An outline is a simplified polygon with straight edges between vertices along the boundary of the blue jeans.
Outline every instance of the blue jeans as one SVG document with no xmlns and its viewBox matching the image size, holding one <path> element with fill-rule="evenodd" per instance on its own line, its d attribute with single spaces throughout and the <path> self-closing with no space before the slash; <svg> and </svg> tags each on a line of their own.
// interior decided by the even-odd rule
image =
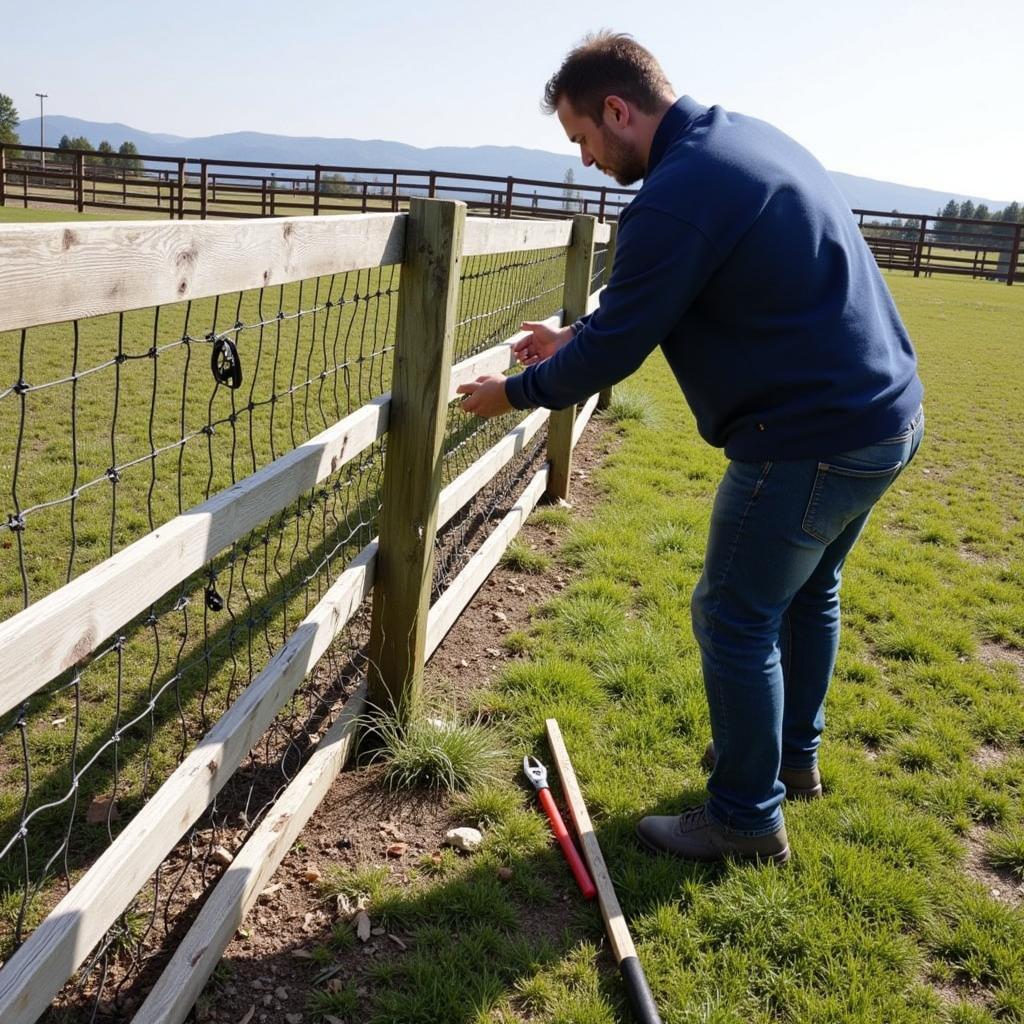
<svg viewBox="0 0 1024 1024">
<path fill-rule="evenodd" d="M 708 814 L 721 825 L 751 836 L 774 832 L 781 824 L 785 788 L 778 778 L 780 765 L 803 770 L 814 767 L 824 722 L 823 705 L 837 654 L 840 624 L 839 593 L 843 563 L 865 525 L 873 505 L 915 455 L 924 431 L 924 414 L 920 410 L 904 431 L 875 444 L 827 458 L 759 463 L 733 461 L 728 466 L 714 503 L 704 568 L 692 598 L 693 629 L 700 648 L 717 762 L 708 782 Z"/>
</svg>

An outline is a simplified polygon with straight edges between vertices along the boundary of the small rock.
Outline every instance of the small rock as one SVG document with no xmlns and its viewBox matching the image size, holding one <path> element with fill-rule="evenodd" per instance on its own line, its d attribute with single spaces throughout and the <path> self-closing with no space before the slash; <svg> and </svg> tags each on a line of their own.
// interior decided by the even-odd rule
<svg viewBox="0 0 1024 1024">
<path fill-rule="evenodd" d="M 53 720 L 52 719 L 51 726 L 60 727 L 64 725 L 67 721 L 66 717 L 61 717 Z"/>
<path fill-rule="evenodd" d="M 312 954 L 308 950 L 300 948 L 292 950 L 291 954 L 293 958 L 308 960 L 313 960 Z"/>
<path fill-rule="evenodd" d="M 508 584 L 507 590 L 512 593 L 521 596 L 526 595 L 526 590 L 525 586 L 514 584 Z"/>
<path fill-rule="evenodd" d="M 295 1013 L 285 1014 L 285 1018 L 288 1024 L 302 1024 L 303 1018 L 301 1014 Z"/>
<path fill-rule="evenodd" d="M 408 844 L 404 842 L 397 842 L 389 845 L 386 849 L 386 856 L 390 858 L 398 858 L 404 855 L 408 849 Z"/>
<path fill-rule="evenodd" d="M 257 900 L 262 903 L 267 901 L 275 894 L 283 888 L 283 883 L 276 883 L 262 890 Z"/>
<path fill-rule="evenodd" d="M 452 729 L 452 723 L 439 718 L 426 718 L 426 722 L 439 732 L 450 732 Z"/>
<path fill-rule="evenodd" d="M 998 897 L 1001 895 L 1001 891 L 997 888 L 993 888 L 992 890 L 991 888 L 991 895 L 994 897 Z"/>
<path fill-rule="evenodd" d="M 465 659 L 460 659 L 457 665 L 461 668 L 468 668 L 470 663 Z"/>
<path fill-rule="evenodd" d="M 284 1001 L 289 998 L 289 994 L 287 989 L 283 986 L 278 986 L 275 990 L 275 997 L 280 1000 Z"/>
<path fill-rule="evenodd" d="M 367 942 L 371 934 L 371 922 L 365 910 L 360 910 L 355 919 L 356 933 L 361 942 Z"/>
<path fill-rule="evenodd" d="M 375 927 L 371 929 L 371 935 L 376 936 L 380 936 L 386 934 L 386 929 L 383 927 Z"/>
<path fill-rule="evenodd" d="M 320 881 L 322 876 L 317 864 L 311 863 L 306 866 L 304 873 L 304 877 L 306 881 L 313 883 Z"/>
<path fill-rule="evenodd" d="M 233 854 L 223 846 L 216 846 L 211 854 L 211 860 L 215 863 L 222 866 L 229 866 L 233 860 Z"/>
<path fill-rule="evenodd" d="M 461 827 L 446 831 L 444 843 L 464 852 L 473 852 L 479 849 L 483 838 L 479 830 L 469 827 Z"/>
<path fill-rule="evenodd" d="M 351 848 L 352 844 L 351 839 L 347 837 L 340 837 L 335 843 L 336 848 L 344 850 Z"/>
<path fill-rule="evenodd" d="M 492 612 L 492 619 L 495 621 L 504 623 L 508 621 L 507 615 L 500 611 L 496 610 Z"/>
<path fill-rule="evenodd" d="M 513 876 L 513 870 L 507 866 L 502 866 L 497 869 L 497 877 L 503 881 L 509 881 Z"/>
<path fill-rule="evenodd" d="M 484 652 L 493 657 L 497 658 L 502 656 L 502 651 L 497 648 L 486 648 Z"/>
</svg>

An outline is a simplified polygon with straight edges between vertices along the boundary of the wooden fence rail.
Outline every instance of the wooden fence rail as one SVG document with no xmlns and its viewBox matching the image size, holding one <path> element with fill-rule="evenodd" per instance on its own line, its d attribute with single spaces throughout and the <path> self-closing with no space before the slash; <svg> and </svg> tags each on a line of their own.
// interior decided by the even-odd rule
<svg viewBox="0 0 1024 1024">
<path fill-rule="evenodd" d="M 381 534 L 356 556 L 251 683 L 0 970 L 0 1021 L 32 1024 L 188 829 L 195 823 L 366 598 L 373 594 L 371 685 L 400 704 L 419 684 L 422 667 L 549 485 L 550 462 L 537 472 L 517 502 L 432 608 L 428 605 L 435 534 L 535 437 L 550 417 L 544 409 L 533 412 L 443 490 L 439 486 L 440 447 L 447 408 L 458 384 L 479 374 L 510 369 L 518 334 L 449 368 L 461 260 L 466 256 L 567 247 L 570 255 L 563 311 L 550 320 L 553 325 L 596 305 L 596 294 L 588 295 L 594 245 L 609 242 L 610 229 L 591 218 L 551 222 L 466 218 L 463 203 L 418 199 L 404 212 L 315 221 L 311 217 L 247 223 L 30 225 L 0 228 L 0 331 L 294 281 L 351 268 L 402 264 L 394 388 L 245 479 L 165 524 L 0 625 L 0 715 L 17 706 L 68 668 L 88 659 L 104 640 L 242 536 L 388 433 Z M 202 921 L 216 932 L 195 938 L 205 951 L 197 978 L 207 976 L 231 932 L 223 922 L 239 920 L 288 845 L 263 828 Z M 332 728 L 304 777 L 305 792 L 289 791 L 277 816 L 307 818 L 346 758 L 356 705 Z M 183 1019 L 197 988 L 173 983 L 181 957 L 155 997 L 173 1004 L 161 1019 Z M 554 458 L 566 462 L 598 400 L 595 395 L 572 420 Z M 381 656 L 382 642 L 394 636 L 414 638 Z"/>
</svg>

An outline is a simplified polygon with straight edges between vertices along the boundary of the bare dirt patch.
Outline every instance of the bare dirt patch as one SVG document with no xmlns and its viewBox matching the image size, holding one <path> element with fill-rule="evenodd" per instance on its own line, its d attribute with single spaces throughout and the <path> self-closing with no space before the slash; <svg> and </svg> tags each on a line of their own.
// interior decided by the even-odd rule
<svg viewBox="0 0 1024 1024">
<path fill-rule="evenodd" d="M 964 869 L 968 876 L 985 886 L 990 896 L 1002 903 L 1020 908 L 1024 906 L 1024 882 L 1010 871 L 992 866 L 985 857 L 985 841 L 987 830 L 977 826 L 969 832 L 966 838 L 967 854 L 964 864 Z"/>
<path fill-rule="evenodd" d="M 980 644 L 978 648 L 978 658 L 985 664 L 992 667 L 1008 663 L 1014 667 L 1020 680 L 1024 684 L 1024 651 L 1005 645 L 988 641 Z"/>
</svg>

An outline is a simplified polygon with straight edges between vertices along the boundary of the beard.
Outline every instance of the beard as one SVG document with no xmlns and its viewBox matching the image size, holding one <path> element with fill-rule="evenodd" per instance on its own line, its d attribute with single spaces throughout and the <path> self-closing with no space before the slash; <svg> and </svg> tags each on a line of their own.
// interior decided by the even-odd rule
<svg viewBox="0 0 1024 1024">
<path fill-rule="evenodd" d="M 631 186 L 646 175 L 646 165 L 638 151 L 632 146 L 623 142 L 602 124 L 601 134 L 606 162 L 598 164 L 599 169 L 610 176 L 621 186 Z"/>
</svg>

